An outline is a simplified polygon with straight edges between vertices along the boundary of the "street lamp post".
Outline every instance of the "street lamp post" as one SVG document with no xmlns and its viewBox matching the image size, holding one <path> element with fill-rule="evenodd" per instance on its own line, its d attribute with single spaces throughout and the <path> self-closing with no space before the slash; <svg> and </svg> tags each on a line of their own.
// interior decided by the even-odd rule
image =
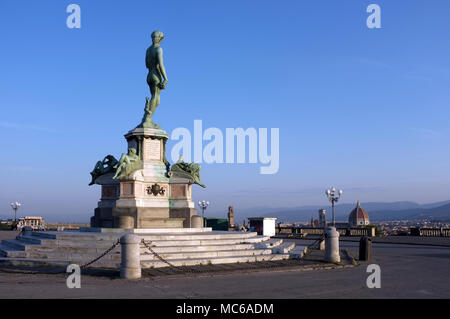
<svg viewBox="0 0 450 319">
<path fill-rule="evenodd" d="M 16 223 L 17 219 L 17 210 L 20 208 L 21 204 L 22 203 L 20 203 L 16 201 L 16 202 L 10 204 L 12 208 L 14 211 L 15 216 L 13 217 L 15 217 L 14 220 Z"/>
<path fill-rule="evenodd" d="M 335 263 L 340 262 L 339 243 L 339 233 L 335 227 L 335 204 L 339 199 L 342 194 L 342 190 L 338 190 L 336 195 L 336 190 L 333 186 L 331 189 L 326 190 L 326 194 L 328 198 L 332 205 L 332 226 L 327 229 L 324 235 L 325 243 L 325 261 Z"/>
<path fill-rule="evenodd" d="M 338 190 L 337 195 L 336 194 L 336 189 L 333 187 L 325 191 L 328 198 L 332 205 L 332 226 L 335 227 L 335 203 L 338 202 L 339 199 L 342 194 L 342 190 Z"/>
<path fill-rule="evenodd" d="M 208 201 L 203 200 L 198 202 L 199 207 L 202 209 L 202 213 L 203 225 L 205 226 L 204 214 L 207 207 L 209 206 L 210 202 Z"/>
</svg>

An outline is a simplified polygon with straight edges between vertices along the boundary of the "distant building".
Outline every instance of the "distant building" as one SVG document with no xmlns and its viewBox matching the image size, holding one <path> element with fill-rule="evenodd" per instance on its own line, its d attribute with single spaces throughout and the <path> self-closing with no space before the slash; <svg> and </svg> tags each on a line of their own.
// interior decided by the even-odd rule
<svg viewBox="0 0 450 319">
<path fill-rule="evenodd" d="M 23 227 L 24 226 L 29 226 L 33 228 L 34 229 L 38 230 L 42 228 L 42 226 L 45 226 L 45 222 L 43 218 L 44 217 L 30 216 L 26 216 L 26 217 L 18 219 L 18 223 Z"/>
<path fill-rule="evenodd" d="M 318 212 L 319 222 L 319 226 L 321 227 L 325 227 L 326 225 L 326 210 L 324 209 L 320 209 Z"/>
<path fill-rule="evenodd" d="M 234 210 L 233 206 L 229 206 L 228 209 L 228 215 L 227 213 L 228 221 L 228 230 L 230 231 L 235 230 L 236 226 L 234 220 Z"/>
<path fill-rule="evenodd" d="M 351 212 L 349 216 L 348 222 L 350 227 L 355 227 L 369 225 L 370 223 L 369 217 L 366 211 L 361 207 L 360 202 L 359 200 L 357 203 L 356 209 L 355 207 Z"/>
<path fill-rule="evenodd" d="M 7 219 L 2 219 L 1 221 L 0 219 L 0 224 L 8 225 L 12 225 L 13 224 L 13 220 L 11 219 L 9 219 L 5 220 Z"/>
<path fill-rule="evenodd" d="M 318 228 L 320 225 L 320 221 L 317 219 L 313 219 L 315 218 L 311 217 L 310 226 L 314 228 Z"/>
</svg>

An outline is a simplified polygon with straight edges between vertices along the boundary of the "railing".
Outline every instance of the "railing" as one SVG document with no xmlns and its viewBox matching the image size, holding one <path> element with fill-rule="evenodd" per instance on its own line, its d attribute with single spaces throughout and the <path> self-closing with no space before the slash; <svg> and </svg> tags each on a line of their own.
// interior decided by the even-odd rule
<svg viewBox="0 0 450 319">
<path fill-rule="evenodd" d="M 286 234 L 294 236 L 296 235 L 302 237 L 309 235 L 323 235 L 325 229 L 321 228 L 306 227 L 294 226 L 276 226 L 276 234 Z M 374 228 L 336 228 L 340 235 L 341 236 L 370 236 L 370 237 L 374 236 Z"/>
<path fill-rule="evenodd" d="M 410 234 L 413 236 L 434 237 L 450 237 L 450 229 L 432 228 L 412 228 L 410 230 Z"/>
</svg>

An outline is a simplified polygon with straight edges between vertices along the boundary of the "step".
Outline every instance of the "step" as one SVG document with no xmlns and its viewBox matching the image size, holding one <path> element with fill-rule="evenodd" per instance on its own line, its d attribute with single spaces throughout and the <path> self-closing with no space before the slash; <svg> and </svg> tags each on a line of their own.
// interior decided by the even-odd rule
<svg viewBox="0 0 450 319">
<path fill-rule="evenodd" d="M 104 251 L 112 246 L 113 242 L 103 245 L 79 246 L 81 245 L 75 246 L 47 246 L 31 244 L 24 244 L 24 250 L 28 252 L 45 253 L 57 252 L 64 253 L 62 252 L 69 253 L 98 253 Z M 119 245 L 114 249 L 120 249 L 120 245 Z"/>
<path fill-rule="evenodd" d="M 251 256 L 268 255 L 273 252 L 269 249 L 253 249 L 251 250 L 232 250 L 210 251 L 202 252 L 194 251 L 167 253 L 158 253 L 158 255 L 164 259 L 169 260 L 176 259 L 185 259 L 208 258 L 226 257 L 239 256 Z M 158 258 L 150 252 L 145 254 L 141 254 L 141 261 L 154 260 Z"/>
<path fill-rule="evenodd" d="M 86 247 L 96 247 L 100 248 L 105 247 L 105 248 L 109 247 L 114 243 L 113 241 L 107 242 L 94 242 L 95 244 L 91 243 L 89 246 L 86 242 L 77 242 L 75 241 L 70 243 L 66 242 L 61 242 L 57 240 L 41 240 L 41 244 L 28 242 L 26 239 L 19 237 L 18 239 L 14 239 L 6 240 L 2 241 L 3 244 L 8 246 L 13 247 L 18 250 L 27 250 L 25 251 L 34 250 L 53 250 L 58 249 L 62 247 L 70 247 L 74 248 L 77 247 L 81 248 Z"/>
<path fill-rule="evenodd" d="M 25 242 L 22 238 L 18 240 L 5 240 L 7 241 L 3 244 L 16 250 L 31 252 L 39 252 L 49 254 L 53 252 L 66 253 L 79 253 L 83 252 L 88 253 L 97 253 L 102 252 L 110 247 L 115 241 L 94 241 L 88 245 L 86 242 L 80 242 L 76 241 L 70 242 L 61 242 L 57 240 L 42 240 L 43 244 L 42 245 Z M 154 241 L 152 244 L 157 252 L 195 251 L 227 250 L 236 249 L 254 249 L 254 242 L 258 243 L 267 238 L 265 237 L 255 237 L 257 238 L 247 239 L 243 242 L 241 239 L 223 240 L 197 241 Z M 142 245 L 141 250 L 145 247 Z M 120 249 L 118 247 L 114 249 Z"/>
<path fill-rule="evenodd" d="M 26 258 L 10 258 L 0 257 L 0 265 L 14 266 L 37 267 L 48 267 L 61 266 L 66 267 L 71 264 L 76 264 L 81 266 L 85 264 L 91 260 L 84 259 L 75 259 L 71 260 L 57 259 Z M 120 269 L 120 260 L 101 259 L 87 267 L 94 268 L 98 267 L 112 269 Z"/>
<path fill-rule="evenodd" d="M 11 256 L 11 253 L 17 253 L 15 252 L 24 253 L 24 251 L 17 250 L 17 249 L 10 246 L 4 245 L 5 244 L 0 244 L 0 257 L 7 257 Z"/>
<path fill-rule="evenodd" d="M 257 236 L 257 232 L 240 232 L 212 231 L 214 232 L 202 233 L 179 233 L 175 234 L 171 233 L 161 233 L 149 235 L 147 234 L 135 234 L 146 240 L 152 241 L 167 240 L 210 240 L 233 239 L 249 239 Z M 74 242 L 75 241 L 115 241 L 120 238 L 120 235 L 116 234 L 91 233 L 69 232 L 34 232 L 32 236 L 35 238 L 41 237 L 39 238 L 55 239 L 61 242 L 66 241 Z"/>
<path fill-rule="evenodd" d="M 36 256 L 40 253 L 42 256 L 59 255 L 65 255 L 67 256 L 80 254 L 91 255 L 100 254 L 110 247 L 113 244 L 102 247 L 88 246 L 90 247 L 62 247 L 58 246 L 54 247 L 53 246 L 49 247 L 33 244 L 29 244 L 18 241 L 10 246 L 2 245 L 10 251 L 21 252 L 25 252 Z M 195 245 L 173 246 L 152 246 L 153 250 L 158 253 L 174 253 L 197 252 L 208 252 L 234 250 L 241 251 L 248 250 L 252 251 L 263 248 L 257 248 L 252 244 L 226 244 L 222 245 Z M 141 245 L 140 251 L 143 253 L 148 252 L 148 249 Z M 120 252 L 121 248 L 119 245 L 113 249 L 112 252 Z"/>
<path fill-rule="evenodd" d="M 197 245 L 208 246 L 218 244 L 216 245 L 235 244 L 246 244 L 257 243 L 268 240 L 270 237 L 257 236 L 259 237 L 243 239 L 237 238 L 233 239 L 209 240 L 167 240 L 151 241 L 153 246 L 154 245 L 158 247 L 167 246 L 176 246 Z"/>
<path fill-rule="evenodd" d="M 295 248 L 295 243 L 293 242 L 283 242 L 282 244 L 274 248 L 272 248 L 272 252 L 275 254 L 284 254 L 288 253 L 293 249 Z"/>
<path fill-rule="evenodd" d="M 67 266 L 72 263 L 64 260 L 53 260 L 37 259 L 15 258 L 6 258 L 2 257 L 1 259 L 0 257 L 0 265 L 15 266 L 37 267 L 60 266 Z"/>
<path fill-rule="evenodd" d="M 21 252 L 26 254 L 20 258 L 37 259 L 53 259 L 71 261 L 78 260 L 89 261 L 94 259 L 100 256 L 104 252 L 95 252 L 91 253 L 81 252 L 77 253 L 59 252 L 46 252 L 33 251 Z M 119 248 L 119 250 L 111 251 L 101 259 L 108 260 L 120 260 L 121 256 L 121 252 Z"/>
<path fill-rule="evenodd" d="M 308 249 L 308 247 L 306 246 L 297 246 L 289 252 L 290 258 L 293 259 L 299 259 L 303 258 L 303 257 L 306 253 Z"/>
<path fill-rule="evenodd" d="M 265 261 L 273 261 L 289 259 L 290 258 L 289 254 L 261 254 L 263 255 L 249 256 L 229 256 L 209 258 L 174 259 L 169 260 L 171 264 L 179 267 L 184 266 L 204 265 L 213 264 L 241 263 Z M 70 260 L 53 257 L 48 259 L 38 258 L 10 258 L 0 257 L 0 264 L 3 265 L 19 266 L 38 267 L 63 266 L 65 267 L 71 264 L 83 265 L 93 259 L 86 258 L 73 258 Z M 115 259 L 107 255 L 88 267 L 99 267 L 113 269 L 120 269 L 120 259 Z M 142 268 L 153 268 L 168 267 L 168 265 L 158 259 L 154 260 L 145 260 L 141 261 Z"/>
<path fill-rule="evenodd" d="M 32 232 L 32 236 L 38 238 L 55 239 L 56 239 L 56 234 L 61 232 L 57 232 L 49 231 L 47 232 Z"/>
<path fill-rule="evenodd" d="M 0 247 L 0 257 L 17 258 L 26 258 L 27 256 L 27 252 L 25 251 L 18 250 L 14 250 L 9 247 L 9 250 L 7 246 L 4 246 L 2 247 L 4 248 Z"/>
<path fill-rule="evenodd" d="M 42 242 L 42 245 L 34 244 L 19 240 L 16 240 L 15 245 L 18 249 L 25 250 L 30 250 L 75 249 L 73 250 L 88 248 L 103 248 L 105 249 L 109 247 L 117 241 L 118 240 L 102 241 L 98 241 L 62 240 L 46 240 Z M 269 237 L 258 236 L 253 238 L 238 238 L 214 240 L 215 239 L 201 240 L 168 240 L 146 241 L 157 247 L 173 247 L 196 246 L 213 246 L 236 245 L 251 245 L 263 242 L 269 239 Z"/>
<path fill-rule="evenodd" d="M 212 228 L 208 227 L 200 228 L 174 228 L 166 229 L 162 228 L 156 229 L 141 228 L 135 229 L 111 228 L 101 228 L 85 227 L 81 227 L 80 232 L 108 233 L 118 233 L 123 234 L 127 233 L 134 234 L 147 234 L 170 233 L 192 233 L 211 232 Z"/>
<path fill-rule="evenodd" d="M 2 240 L 1 244 L 4 246 L 7 246 L 15 250 L 19 250 L 24 251 L 25 249 L 26 244 L 23 243 L 18 240 L 14 239 L 5 239 L 7 240 Z"/>
<path fill-rule="evenodd" d="M 21 235 L 16 237 L 17 240 L 25 243 L 40 244 L 42 243 L 42 240 L 33 236 L 27 235 Z"/>
<path fill-rule="evenodd" d="M 76 240 L 89 241 L 96 240 L 105 241 L 105 240 L 109 241 L 117 240 L 122 235 L 118 234 L 108 234 L 89 232 L 67 231 L 48 231 L 46 232 L 32 232 L 32 237 L 39 239 L 50 239 L 63 241 L 64 240 Z"/>
<path fill-rule="evenodd" d="M 23 236 L 18 236 L 15 238 L 19 241 L 24 243 L 25 244 L 30 244 L 49 245 L 55 245 L 56 243 L 57 242 L 53 239 L 46 239 L 39 237 L 38 237 L 31 235 L 21 235 Z"/>
<path fill-rule="evenodd" d="M 260 243 L 255 244 L 255 248 L 273 248 L 279 246 L 283 241 L 282 239 L 272 238 L 268 240 Z"/>
<path fill-rule="evenodd" d="M 185 252 L 187 251 L 190 252 L 192 251 L 197 252 L 210 251 L 233 250 L 246 250 L 255 249 L 255 244 L 224 244 L 222 245 L 195 245 L 173 246 L 157 246 L 159 247 L 152 246 L 152 248 L 155 252 L 160 253 Z M 141 245 L 141 253 L 144 253 L 148 251 L 148 249 Z"/>
<path fill-rule="evenodd" d="M 191 234 L 175 235 L 171 234 L 151 235 L 140 235 L 140 237 L 146 240 L 154 241 L 165 240 L 210 240 L 233 239 L 247 239 L 252 238 L 257 236 L 256 232 L 249 233 L 221 232 L 211 232 L 213 233 L 201 234 Z"/>
<path fill-rule="evenodd" d="M 187 266 L 202 265 L 217 264 L 240 263 L 254 262 L 263 261 L 273 261 L 289 259 L 289 254 L 270 254 L 272 255 L 249 256 L 217 257 L 219 258 L 198 258 L 188 259 L 170 260 L 171 264 L 178 267 Z M 169 267 L 167 264 L 159 260 L 152 261 L 141 261 L 141 268 L 154 268 Z"/>
</svg>

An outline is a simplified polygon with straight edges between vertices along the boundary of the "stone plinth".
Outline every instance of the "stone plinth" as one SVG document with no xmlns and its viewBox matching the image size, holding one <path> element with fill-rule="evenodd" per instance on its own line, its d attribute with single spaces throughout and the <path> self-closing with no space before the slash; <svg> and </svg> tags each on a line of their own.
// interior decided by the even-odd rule
<svg viewBox="0 0 450 319">
<path fill-rule="evenodd" d="M 166 132 L 160 129 L 148 128 L 136 128 L 125 135 L 129 148 L 134 148 L 141 161 L 140 167 L 125 178 L 119 181 L 112 178 L 114 174 L 108 174 L 97 179 L 96 183 L 102 185 L 102 196 L 91 222 L 91 227 L 107 227 L 128 229 L 133 228 L 191 228 L 191 218 L 197 214 L 191 195 L 191 180 L 187 178 L 169 177 L 169 164 L 165 158 L 166 142 L 169 136 Z"/>
</svg>

